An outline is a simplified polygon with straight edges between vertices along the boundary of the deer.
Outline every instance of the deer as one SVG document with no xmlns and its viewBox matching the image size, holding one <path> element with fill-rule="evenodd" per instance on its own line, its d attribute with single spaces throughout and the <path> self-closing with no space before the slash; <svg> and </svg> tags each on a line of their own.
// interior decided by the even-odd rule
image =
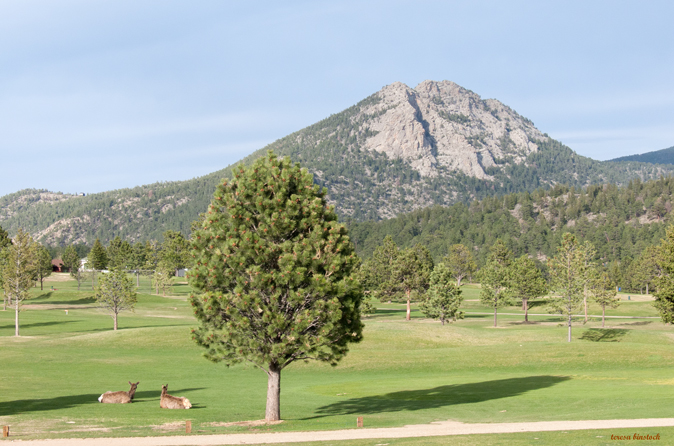
<svg viewBox="0 0 674 446">
<path fill-rule="evenodd" d="M 131 403 L 134 397 L 139 382 L 133 383 L 132 384 L 129 380 L 130 388 L 128 392 L 124 391 L 120 391 L 114 392 L 110 391 L 106 392 L 99 397 L 98 401 L 102 403 L 118 403 L 120 404 Z"/>
<path fill-rule="evenodd" d="M 187 398 L 183 397 L 178 397 L 172 396 L 167 393 L 168 384 L 162 386 L 160 402 L 160 408 L 167 409 L 188 409 L 192 407 L 191 403 Z"/>
</svg>

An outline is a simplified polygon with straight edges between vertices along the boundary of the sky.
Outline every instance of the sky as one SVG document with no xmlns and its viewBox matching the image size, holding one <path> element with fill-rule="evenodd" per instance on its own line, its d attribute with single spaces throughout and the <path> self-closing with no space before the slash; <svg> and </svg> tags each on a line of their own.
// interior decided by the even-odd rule
<svg viewBox="0 0 674 446">
<path fill-rule="evenodd" d="M 69 193 L 91 193 L 163 181 L 185 180 L 219 170 L 274 141 L 340 111 L 398 80 L 412 87 L 425 80 L 451 80 L 483 97 L 497 99 L 533 121 L 538 128 L 582 155 L 600 160 L 674 147 L 674 33 L 671 29 L 674 6 L 672 1 L 394 1 L 252 1 L 0 0 L 0 196 L 27 188 L 41 188 Z"/>
</svg>

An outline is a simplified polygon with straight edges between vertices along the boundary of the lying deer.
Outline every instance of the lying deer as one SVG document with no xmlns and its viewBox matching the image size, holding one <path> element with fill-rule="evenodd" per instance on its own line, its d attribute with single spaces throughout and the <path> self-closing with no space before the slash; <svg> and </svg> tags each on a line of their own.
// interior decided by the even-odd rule
<svg viewBox="0 0 674 446">
<path fill-rule="evenodd" d="M 160 408 L 169 409 L 188 409 L 192 407 L 191 403 L 187 398 L 183 397 L 175 397 L 168 394 L 167 391 L 168 384 L 162 386 L 162 389 L 160 403 Z"/>
<path fill-rule="evenodd" d="M 131 383 L 129 380 L 130 387 L 131 385 L 129 392 L 121 391 L 114 392 L 110 391 L 106 392 L 99 397 L 98 401 L 102 403 L 131 403 L 134 397 L 139 382 L 135 383 Z"/>
</svg>

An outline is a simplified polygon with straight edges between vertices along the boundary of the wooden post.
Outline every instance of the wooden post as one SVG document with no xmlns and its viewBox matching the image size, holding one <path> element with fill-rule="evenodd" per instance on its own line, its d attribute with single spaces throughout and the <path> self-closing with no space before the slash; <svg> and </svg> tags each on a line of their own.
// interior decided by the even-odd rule
<svg viewBox="0 0 674 446">
<path fill-rule="evenodd" d="M 357 417 L 357 426 L 358 428 L 362 428 L 363 426 L 363 417 Z"/>
<path fill-rule="evenodd" d="M 9 437 L 9 426 L 3 426 L 3 437 Z"/>
<path fill-rule="evenodd" d="M 193 431 L 192 430 L 191 420 L 187 420 L 186 423 L 186 433 L 189 434 Z"/>
</svg>

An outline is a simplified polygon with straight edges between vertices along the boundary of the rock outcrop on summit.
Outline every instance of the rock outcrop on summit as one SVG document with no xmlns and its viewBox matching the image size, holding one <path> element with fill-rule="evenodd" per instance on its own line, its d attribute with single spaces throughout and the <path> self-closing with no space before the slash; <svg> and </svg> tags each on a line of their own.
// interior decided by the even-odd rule
<svg viewBox="0 0 674 446">
<path fill-rule="evenodd" d="M 477 95 L 450 81 L 424 81 L 413 89 L 399 82 L 389 85 L 376 94 L 381 101 L 362 109 L 361 114 L 378 116 L 368 122 L 367 126 L 378 134 L 365 140 L 365 148 L 383 153 L 392 159 L 402 158 L 423 176 L 437 176 L 440 168 L 462 172 L 468 176 L 484 179 L 493 179 L 484 170 L 496 165 L 496 160 L 505 160 L 508 156 L 511 163 L 523 163 L 527 156 L 538 149 L 536 142 L 548 140 L 531 122 L 496 100 L 483 100 Z"/>
</svg>

